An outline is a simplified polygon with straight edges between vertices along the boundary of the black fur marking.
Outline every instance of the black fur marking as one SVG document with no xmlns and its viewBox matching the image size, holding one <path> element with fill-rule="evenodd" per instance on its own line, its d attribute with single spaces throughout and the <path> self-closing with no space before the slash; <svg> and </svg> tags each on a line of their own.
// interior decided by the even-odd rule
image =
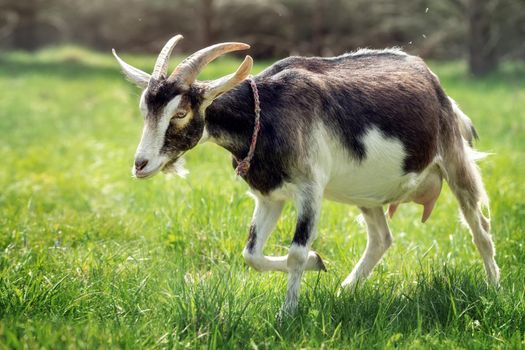
<svg viewBox="0 0 525 350">
<path fill-rule="evenodd" d="M 278 102 L 279 89 L 265 88 L 265 84 L 258 84 L 259 93 L 261 101 L 261 127 L 253 160 L 250 169 L 244 178 L 252 188 L 256 189 L 263 193 L 267 193 L 281 185 L 284 181 L 288 181 L 291 177 L 292 165 L 301 152 L 301 146 L 296 138 L 297 126 L 293 124 L 294 121 L 281 113 L 286 110 L 285 105 L 278 108 L 271 108 L 272 101 Z M 253 94 L 248 82 L 244 82 L 234 90 L 219 97 L 206 111 L 206 124 L 209 135 L 217 139 L 219 143 L 233 154 L 232 166 L 235 168 L 237 164 L 234 158 L 243 159 L 248 152 L 255 119 Z"/>
<path fill-rule="evenodd" d="M 145 97 L 145 101 L 149 112 L 151 116 L 156 117 L 160 117 L 160 113 L 165 106 L 175 97 L 180 94 L 186 92 L 179 87 L 175 82 L 171 82 L 166 80 L 156 80 L 152 79 L 149 84 Z"/>
<path fill-rule="evenodd" d="M 302 205 L 304 205 L 298 218 L 296 227 L 295 232 L 292 243 L 299 245 L 304 246 L 306 245 L 311 235 L 313 227 L 313 220 L 315 220 L 315 216 L 312 208 L 307 202 Z"/>
<path fill-rule="evenodd" d="M 253 224 L 250 226 L 248 239 L 247 244 L 246 246 L 249 252 L 252 253 L 257 239 L 256 232 L 256 228 L 255 224 Z"/>
<path fill-rule="evenodd" d="M 161 150 L 161 153 L 172 155 L 176 155 L 183 151 L 186 151 L 196 146 L 202 136 L 204 128 L 204 118 L 198 114 L 198 107 L 192 107 L 193 117 L 183 128 L 179 128 L 172 122 L 166 131 L 164 139 L 164 143 Z"/>
<path fill-rule="evenodd" d="M 204 128 L 204 118 L 199 111 L 202 101 L 202 92 L 200 88 L 196 86 L 184 90 L 179 88 L 176 83 L 164 80 L 151 82 L 145 97 L 148 108 L 148 118 L 160 118 L 161 113 L 165 106 L 174 98 L 178 95 L 181 95 L 181 101 L 179 105 L 179 109 L 184 109 L 192 112 L 192 117 L 190 121 L 180 129 L 173 120 L 165 132 L 164 143 L 161 149 L 161 153 L 174 157 L 185 151 L 195 147 L 202 136 Z"/>
</svg>

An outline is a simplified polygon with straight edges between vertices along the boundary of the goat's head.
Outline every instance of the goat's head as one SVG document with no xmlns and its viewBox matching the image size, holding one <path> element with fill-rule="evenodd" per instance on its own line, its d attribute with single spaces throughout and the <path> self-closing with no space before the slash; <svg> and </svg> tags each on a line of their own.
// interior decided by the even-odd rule
<svg viewBox="0 0 525 350">
<path fill-rule="evenodd" d="M 168 61 L 174 46 L 183 38 L 179 34 L 168 41 L 158 56 L 151 75 L 126 63 L 113 52 L 125 75 L 129 80 L 144 90 L 141 96 L 139 106 L 144 118 L 144 126 L 141 140 L 135 155 L 135 162 L 131 173 L 138 178 L 148 178 L 162 170 L 166 171 L 175 170 L 179 167 L 181 156 L 205 138 L 205 110 L 213 101 L 216 97 L 233 88 L 248 76 L 253 64 L 251 57 L 247 56 L 236 72 L 213 81 L 196 81 L 197 75 L 207 64 L 216 58 L 228 52 L 248 49 L 249 45 L 241 43 L 221 43 L 199 50 L 181 62 L 170 76 L 167 75 Z"/>
</svg>

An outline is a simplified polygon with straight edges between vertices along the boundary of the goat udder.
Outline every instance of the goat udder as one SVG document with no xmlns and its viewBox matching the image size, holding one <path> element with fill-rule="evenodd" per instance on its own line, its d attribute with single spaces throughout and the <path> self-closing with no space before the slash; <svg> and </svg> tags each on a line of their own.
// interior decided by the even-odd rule
<svg viewBox="0 0 525 350">
<path fill-rule="evenodd" d="M 430 216 L 437 200 L 440 194 L 442 186 L 442 180 L 440 176 L 436 174 L 432 174 L 425 182 L 421 189 L 418 190 L 412 200 L 416 203 L 420 204 L 424 206 L 421 222 L 426 222 Z"/>
<path fill-rule="evenodd" d="M 415 192 L 407 201 L 411 201 L 424 206 L 421 220 L 424 224 L 428 219 L 432 212 L 436 202 L 440 194 L 442 185 L 442 181 L 441 177 L 437 174 L 430 174 Z M 400 203 L 398 202 L 396 203 L 391 203 L 388 208 L 388 215 L 391 219 L 393 217 Z"/>
</svg>

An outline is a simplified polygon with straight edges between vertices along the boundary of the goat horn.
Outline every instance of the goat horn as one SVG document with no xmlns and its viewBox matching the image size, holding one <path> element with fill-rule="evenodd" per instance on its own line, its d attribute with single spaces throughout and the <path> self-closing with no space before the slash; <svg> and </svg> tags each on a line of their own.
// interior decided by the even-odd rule
<svg viewBox="0 0 525 350">
<path fill-rule="evenodd" d="M 167 76 L 168 62 L 172 51 L 175 46 L 183 37 L 182 35 L 176 35 L 169 40 L 164 46 L 159 55 L 156 61 L 152 75 L 152 78 L 157 79 L 161 79 Z"/>
<path fill-rule="evenodd" d="M 129 80 L 134 83 L 141 88 L 146 88 L 150 80 L 150 75 L 143 71 L 130 65 L 124 61 L 119 57 L 114 49 L 112 49 L 112 53 L 120 65 L 124 74 L 127 78 Z"/>
<path fill-rule="evenodd" d="M 195 81 L 197 76 L 206 65 L 218 57 L 229 52 L 241 50 L 245 50 L 251 48 L 248 44 L 233 42 L 227 42 L 213 45 L 198 51 L 188 57 L 179 64 L 169 78 L 171 80 L 179 80 L 188 85 L 189 86 Z"/>
</svg>

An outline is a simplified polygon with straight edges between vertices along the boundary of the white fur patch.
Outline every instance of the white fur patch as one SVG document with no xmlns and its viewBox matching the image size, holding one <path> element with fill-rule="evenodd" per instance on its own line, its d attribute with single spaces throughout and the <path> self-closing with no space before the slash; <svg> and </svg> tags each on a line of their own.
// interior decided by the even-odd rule
<svg viewBox="0 0 525 350">
<path fill-rule="evenodd" d="M 151 157 L 160 154 L 160 150 L 164 142 L 164 137 L 174 111 L 179 105 L 182 97 L 178 95 L 167 104 L 157 122 L 155 124 L 153 121 L 147 120 L 144 125 L 143 136 L 137 150 L 137 154 L 145 154 Z"/>
<path fill-rule="evenodd" d="M 166 156 L 161 155 L 160 151 L 163 145 L 166 131 L 169 126 L 173 111 L 179 106 L 182 97 L 178 95 L 167 104 L 157 121 L 146 117 L 145 121 L 142 136 L 135 155 L 135 159 L 144 159 L 148 160 L 147 167 L 141 171 L 145 174 L 154 173 L 160 169 L 168 160 Z M 144 97 L 142 97 L 140 104 L 142 110 L 145 106 Z M 132 173 L 136 176 L 136 171 L 134 167 Z M 148 112 L 146 111 L 146 116 Z"/>
<path fill-rule="evenodd" d="M 174 113 L 178 108 L 180 104 L 181 99 L 181 95 L 177 95 L 177 96 L 167 103 L 163 110 L 162 114 L 163 114 L 162 118 L 167 118 L 171 119 Z"/>
<path fill-rule="evenodd" d="M 365 147 L 366 155 L 362 161 L 358 161 L 349 156 L 340 143 L 333 138 L 324 137 L 325 145 L 321 149 L 323 154 L 319 154 L 320 168 L 330 169 L 329 179 L 325 191 L 325 196 L 334 200 L 367 207 L 381 205 L 391 199 L 399 198 L 405 191 L 413 176 L 404 174 L 403 166 L 406 155 L 403 145 L 398 139 L 384 136 L 378 129 L 372 128 L 367 131 L 362 140 Z M 328 159 L 329 164 L 321 164 L 327 162 L 322 159 Z"/>
</svg>

